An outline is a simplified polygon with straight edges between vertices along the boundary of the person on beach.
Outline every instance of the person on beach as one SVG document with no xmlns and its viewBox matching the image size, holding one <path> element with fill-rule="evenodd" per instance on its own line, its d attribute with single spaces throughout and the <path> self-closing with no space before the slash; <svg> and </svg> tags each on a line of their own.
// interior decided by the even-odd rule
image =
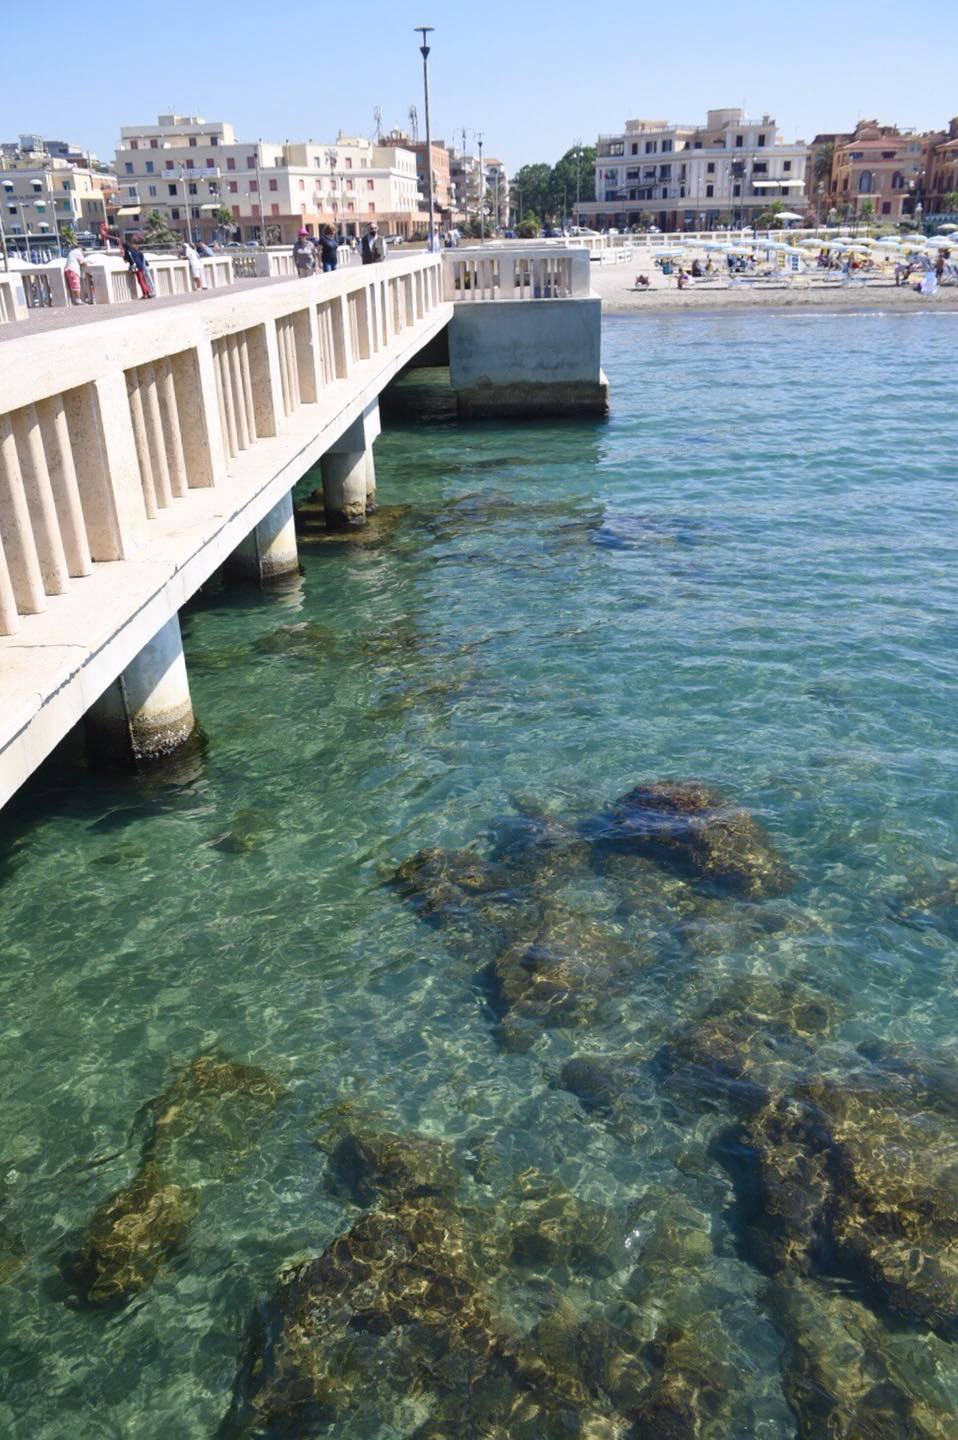
<svg viewBox="0 0 958 1440">
<path fill-rule="evenodd" d="M 677 286 L 679 290 L 684 290 L 690 285 L 691 277 L 680 265 L 677 275 Z"/>
<path fill-rule="evenodd" d="M 338 243 L 332 226 L 328 224 L 323 227 L 320 238 L 319 245 L 323 272 L 328 273 L 337 269 L 338 261 Z"/>
<path fill-rule="evenodd" d="M 361 248 L 361 257 L 363 265 L 385 261 L 385 250 L 383 240 L 379 233 L 377 224 L 373 222 L 367 228 L 367 233 L 363 238 Z"/>
<path fill-rule="evenodd" d="M 638 290 L 648 290 L 650 287 L 650 280 L 648 276 L 644 274 L 639 274 L 636 278 L 634 288 Z"/>
<path fill-rule="evenodd" d="M 296 242 L 293 247 L 292 253 L 297 273 L 300 278 L 307 278 L 316 272 L 316 252 L 315 247 L 311 241 L 307 230 L 303 228 L 299 230 Z"/>
<path fill-rule="evenodd" d="M 69 249 L 64 269 L 64 278 L 72 306 L 82 304 L 81 279 L 86 270 L 85 252 L 81 246 L 75 245 Z"/>
<path fill-rule="evenodd" d="M 200 258 L 192 243 L 184 242 L 180 248 L 180 257 L 186 259 L 190 272 L 193 290 L 197 291 L 207 288 L 206 278 Z"/>
<path fill-rule="evenodd" d="M 124 241 L 122 254 L 125 262 L 135 275 L 141 293 L 140 298 L 155 298 L 155 290 L 148 269 L 148 264 L 145 254 L 136 246 L 129 241 Z"/>
</svg>

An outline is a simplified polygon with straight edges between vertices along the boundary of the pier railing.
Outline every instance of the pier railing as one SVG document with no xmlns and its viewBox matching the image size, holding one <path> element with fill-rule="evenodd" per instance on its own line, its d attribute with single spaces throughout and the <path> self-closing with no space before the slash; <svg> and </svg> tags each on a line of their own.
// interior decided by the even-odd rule
<svg viewBox="0 0 958 1440">
<path fill-rule="evenodd" d="M 566 249 L 550 246 L 510 244 L 502 246 L 447 251 L 444 256 L 447 299 L 458 302 L 465 301 L 552 299 L 583 297 L 590 295 L 589 252 L 586 248 Z"/>
<path fill-rule="evenodd" d="M 441 256 L 417 254 L 383 264 L 206 298 L 201 304 L 150 311 L 147 307 L 96 326 L 71 327 L 0 341 L 0 635 L 12 635 L 106 563 L 148 554 L 153 529 L 175 510 L 177 533 L 190 525 L 191 495 L 214 486 L 229 488 L 231 469 L 248 450 L 279 434 L 300 410 L 322 401 L 329 388 L 358 375 L 363 364 L 403 350 L 409 332 L 445 304 Z M 173 268 L 169 284 L 179 284 L 179 272 Z"/>
</svg>

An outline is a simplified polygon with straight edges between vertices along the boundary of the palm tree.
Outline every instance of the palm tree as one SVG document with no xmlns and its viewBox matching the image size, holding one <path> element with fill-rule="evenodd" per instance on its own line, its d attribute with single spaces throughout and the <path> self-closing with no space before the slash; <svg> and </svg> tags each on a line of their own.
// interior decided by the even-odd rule
<svg viewBox="0 0 958 1440">
<path fill-rule="evenodd" d="M 831 141 L 826 141 L 815 151 L 813 163 L 813 177 L 815 182 L 830 187 L 835 149 L 835 144 Z"/>
</svg>

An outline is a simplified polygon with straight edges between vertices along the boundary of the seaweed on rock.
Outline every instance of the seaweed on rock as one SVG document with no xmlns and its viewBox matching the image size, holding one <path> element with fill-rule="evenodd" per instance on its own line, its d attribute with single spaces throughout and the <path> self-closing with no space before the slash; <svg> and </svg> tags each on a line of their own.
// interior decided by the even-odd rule
<svg viewBox="0 0 958 1440">
<path fill-rule="evenodd" d="M 538 900 L 526 889 L 517 886 L 508 868 L 487 861 L 470 850 L 422 849 L 400 864 L 392 876 L 392 882 L 422 920 L 438 926 L 475 926 L 511 929 L 541 909 Z"/>
</svg>

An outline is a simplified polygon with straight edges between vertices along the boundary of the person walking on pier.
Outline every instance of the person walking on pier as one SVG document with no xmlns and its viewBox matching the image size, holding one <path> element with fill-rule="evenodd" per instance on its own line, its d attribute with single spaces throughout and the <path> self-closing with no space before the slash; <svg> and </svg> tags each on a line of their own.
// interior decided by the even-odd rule
<svg viewBox="0 0 958 1440">
<path fill-rule="evenodd" d="M 319 242 L 322 264 L 322 269 L 324 273 L 337 270 L 338 261 L 338 243 L 332 226 L 327 224 L 323 227 Z"/>
<path fill-rule="evenodd" d="M 82 293 L 81 280 L 87 270 L 84 250 L 79 245 L 74 245 L 69 250 L 64 268 L 64 278 L 72 306 L 82 304 Z"/>
<path fill-rule="evenodd" d="M 207 288 L 207 283 L 202 263 L 196 249 L 187 241 L 181 247 L 181 256 L 186 259 L 190 272 L 193 290 L 198 291 Z"/>
<path fill-rule="evenodd" d="M 316 251 L 307 230 L 300 229 L 292 253 L 297 273 L 300 278 L 306 278 L 315 273 L 316 265 Z"/>
<path fill-rule="evenodd" d="M 367 228 L 367 233 L 362 242 L 361 251 L 361 260 L 364 265 L 383 261 L 385 257 L 385 250 L 382 238 L 379 233 L 377 224 L 373 222 Z"/>
</svg>

